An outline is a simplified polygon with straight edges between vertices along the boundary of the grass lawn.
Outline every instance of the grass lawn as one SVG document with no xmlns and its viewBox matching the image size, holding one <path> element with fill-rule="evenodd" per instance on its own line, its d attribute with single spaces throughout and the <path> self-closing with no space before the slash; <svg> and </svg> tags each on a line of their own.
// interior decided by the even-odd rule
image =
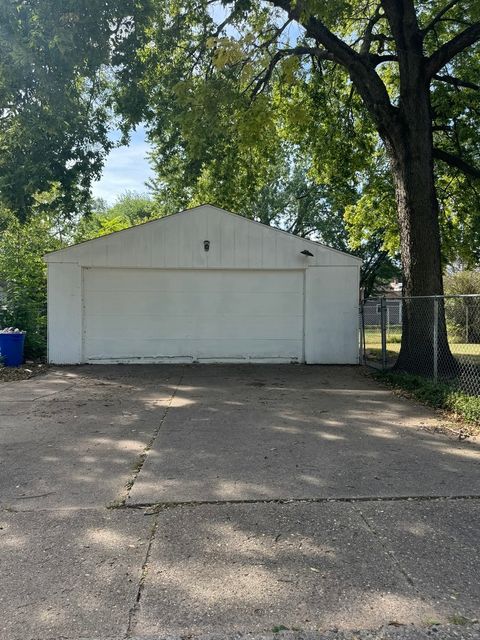
<svg viewBox="0 0 480 640">
<path fill-rule="evenodd" d="M 450 348 L 453 355 L 459 360 L 480 366 L 480 344 L 476 343 L 462 343 L 450 342 Z M 367 355 L 376 359 L 381 360 L 381 335 L 379 330 L 371 331 L 367 330 L 365 335 Z M 387 356 L 389 360 L 394 360 L 400 351 L 401 334 L 398 332 L 393 332 L 387 336 Z"/>
<path fill-rule="evenodd" d="M 404 391 L 408 395 L 432 407 L 449 411 L 462 418 L 472 425 L 468 435 L 480 435 L 480 397 L 469 395 L 441 381 L 437 382 L 420 376 L 403 373 L 387 371 L 388 372 L 376 372 L 373 376 L 378 380 L 394 388 Z"/>
</svg>

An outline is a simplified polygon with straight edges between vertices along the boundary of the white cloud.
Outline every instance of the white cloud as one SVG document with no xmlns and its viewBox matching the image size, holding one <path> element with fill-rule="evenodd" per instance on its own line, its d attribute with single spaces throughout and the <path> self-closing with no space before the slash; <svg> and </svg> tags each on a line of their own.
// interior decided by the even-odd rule
<svg viewBox="0 0 480 640">
<path fill-rule="evenodd" d="M 153 174 L 146 155 L 150 149 L 150 144 L 145 140 L 145 127 L 139 127 L 131 135 L 130 145 L 113 149 L 107 158 L 101 179 L 92 185 L 92 196 L 98 198 L 102 198 L 111 203 L 122 193 L 128 190 L 143 192 L 146 190 L 145 183 Z"/>
</svg>

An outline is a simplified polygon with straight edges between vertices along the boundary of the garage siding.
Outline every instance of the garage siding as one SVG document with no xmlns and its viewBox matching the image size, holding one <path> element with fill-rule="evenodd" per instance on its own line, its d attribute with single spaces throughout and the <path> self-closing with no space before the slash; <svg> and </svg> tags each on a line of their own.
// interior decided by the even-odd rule
<svg viewBox="0 0 480 640">
<path fill-rule="evenodd" d="M 361 261 L 353 256 L 244 218 L 210 205 L 202 206 L 95 239 L 48 254 L 48 316 L 49 362 L 61 364 L 91 362 L 234 361 L 349 363 L 358 362 L 358 280 Z M 209 250 L 205 251 L 205 241 L 209 241 Z"/>
<path fill-rule="evenodd" d="M 114 269 L 88 269 L 84 270 L 84 358 L 87 362 L 110 361 L 145 361 L 152 362 L 175 361 L 303 361 L 304 294 L 303 289 L 303 271 L 293 271 Z"/>
</svg>

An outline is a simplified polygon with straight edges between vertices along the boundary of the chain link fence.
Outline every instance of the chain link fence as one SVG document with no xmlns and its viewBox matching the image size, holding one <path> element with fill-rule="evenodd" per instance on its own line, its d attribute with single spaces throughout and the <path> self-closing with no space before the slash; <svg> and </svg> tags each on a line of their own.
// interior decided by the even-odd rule
<svg viewBox="0 0 480 640">
<path fill-rule="evenodd" d="M 445 382 L 471 395 L 480 396 L 480 295 L 445 296 L 389 298 L 385 297 L 367 300 L 360 307 L 361 341 L 361 360 L 365 363 L 385 370 L 394 366 L 399 370 Z"/>
</svg>

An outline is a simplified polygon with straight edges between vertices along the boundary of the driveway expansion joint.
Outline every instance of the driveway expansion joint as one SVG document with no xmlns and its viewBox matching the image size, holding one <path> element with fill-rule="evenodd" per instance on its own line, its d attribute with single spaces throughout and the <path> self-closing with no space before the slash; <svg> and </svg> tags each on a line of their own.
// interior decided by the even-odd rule
<svg viewBox="0 0 480 640">
<path fill-rule="evenodd" d="M 151 510 L 147 515 L 153 515 L 164 510 L 183 507 L 194 507 L 208 505 L 237 505 L 276 504 L 285 505 L 292 504 L 353 503 L 360 503 L 364 502 L 368 503 L 377 502 L 385 503 L 394 502 L 433 502 L 450 501 L 473 500 L 480 500 L 480 494 L 467 494 L 469 495 L 417 496 L 371 496 L 349 497 L 339 497 L 331 498 L 327 497 L 315 498 L 295 498 L 249 499 L 211 500 L 157 502 L 125 504 L 126 503 L 108 506 L 112 509 Z"/>
</svg>

